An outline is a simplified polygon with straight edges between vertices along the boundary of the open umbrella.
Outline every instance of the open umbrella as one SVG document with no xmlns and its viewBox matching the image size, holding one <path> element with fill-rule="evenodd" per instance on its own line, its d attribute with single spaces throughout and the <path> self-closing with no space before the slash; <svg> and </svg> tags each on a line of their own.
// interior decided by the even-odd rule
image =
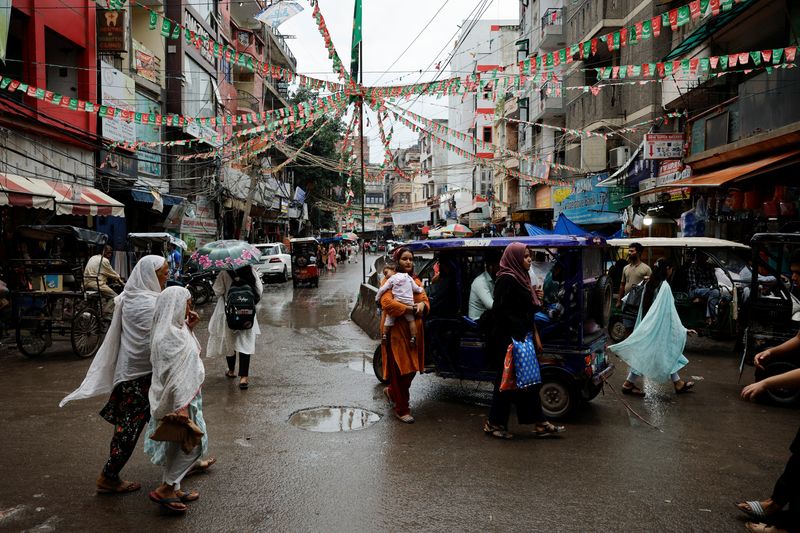
<svg viewBox="0 0 800 533">
<path fill-rule="evenodd" d="M 342 233 L 339 235 L 343 240 L 354 241 L 358 241 L 358 237 L 356 233 L 352 232 L 344 232 L 346 233 Z"/>
<path fill-rule="evenodd" d="M 252 265 L 259 262 L 261 253 L 258 249 L 249 243 L 239 240 L 221 240 L 206 244 L 191 255 L 188 264 L 195 265 L 202 271 L 222 269 L 227 270 L 234 270 L 247 265 Z"/>
<path fill-rule="evenodd" d="M 455 237 L 468 237 L 473 235 L 473 232 L 467 227 L 461 224 L 451 224 L 444 227 L 440 230 L 442 234 L 447 234 L 451 235 Z"/>
</svg>

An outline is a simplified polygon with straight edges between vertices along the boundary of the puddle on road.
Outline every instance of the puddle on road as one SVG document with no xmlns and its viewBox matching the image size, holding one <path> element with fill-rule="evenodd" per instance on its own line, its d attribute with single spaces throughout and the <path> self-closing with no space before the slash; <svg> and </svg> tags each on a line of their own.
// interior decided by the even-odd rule
<svg viewBox="0 0 800 533">
<path fill-rule="evenodd" d="M 289 423 L 303 430 L 318 432 L 338 432 L 353 431 L 363 429 L 379 421 L 381 417 L 376 413 L 364 409 L 352 407 L 338 407 L 324 406 L 301 410 L 296 412 L 289 417 Z"/>
<path fill-rule="evenodd" d="M 343 351 L 339 352 L 325 352 L 315 355 L 316 359 L 323 363 L 332 364 L 337 364 L 341 363 L 346 364 L 349 369 L 364 373 L 372 373 L 372 357 L 366 352 L 361 353 L 350 351 Z"/>
<path fill-rule="evenodd" d="M 285 294 L 276 294 L 271 298 L 263 298 L 259 307 L 258 318 L 261 323 L 268 325 L 295 328 L 295 329 L 324 327 L 337 325 L 347 321 L 352 305 L 348 298 L 339 298 L 323 300 L 316 294 L 310 295 L 303 295 L 294 292 L 291 298 L 287 298 Z"/>
</svg>

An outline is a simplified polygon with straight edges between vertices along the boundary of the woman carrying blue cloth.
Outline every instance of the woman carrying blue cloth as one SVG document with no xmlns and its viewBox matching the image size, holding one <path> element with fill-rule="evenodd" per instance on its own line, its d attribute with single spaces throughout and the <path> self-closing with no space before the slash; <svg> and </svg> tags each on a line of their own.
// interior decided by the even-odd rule
<svg viewBox="0 0 800 533">
<path fill-rule="evenodd" d="M 624 394 L 642 397 L 646 395 L 640 385 L 642 376 L 658 382 L 671 380 L 677 393 L 686 393 L 695 386 L 694 382 L 682 380 L 677 372 L 690 361 L 683 355 L 687 334 L 695 336 L 697 331 L 686 329 L 682 324 L 676 309 L 672 292 L 668 282 L 673 273 L 673 265 L 669 259 L 661 258 L 656 262 L 651 276 L 645 286 L 635 327 L 632 334 L 620 343 L 608 347 L 630 366 L 631 370 L 622 388 Z"/>
</svg>

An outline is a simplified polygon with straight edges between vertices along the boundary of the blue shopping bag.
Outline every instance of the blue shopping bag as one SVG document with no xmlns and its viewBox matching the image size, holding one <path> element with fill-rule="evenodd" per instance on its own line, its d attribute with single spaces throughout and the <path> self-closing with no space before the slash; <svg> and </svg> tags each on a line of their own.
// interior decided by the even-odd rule
<svg viewBox="0 0 800 533">
<path fill-rule="evenodd" d="M 516 387 L 522 389 L 542 382 L 540 368 L 533 341 L 532 335 L 530 332 L 526 337 L 524 341 L 520 342 L 512 339 L 513 351 L 513 358 L 516 377 Z"/>
</svg>

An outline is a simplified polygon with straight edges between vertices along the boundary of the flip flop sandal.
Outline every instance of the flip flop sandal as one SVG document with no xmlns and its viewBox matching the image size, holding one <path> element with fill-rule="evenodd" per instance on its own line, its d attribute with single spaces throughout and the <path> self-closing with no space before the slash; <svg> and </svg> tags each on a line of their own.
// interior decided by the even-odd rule
<svg viewBox="0 0 800 533">
<path fill-rule="evenodd" d="M 156 491 L 151 491 L 149 494 L 149 499 L 155 503 L 156 503 L 173 513 L 182 514 L 186 512 L 187 508 L 183 503 L 179 497 L 171 498 L 161 498 Z M 176 504 L 183 505 L 183 507 L 175 507 Z"/>
<path fill-rule="evenodd" d="M 228 378 L 234 378 L 236 377 L 236 373 L 235 372 L 227 371 L 226 370 L 225 375 Z"/>
<path fill-rule="evenodd" d="M 103 487 L 97 486 L 97 493 L 102 494 L 120 494 L 133 492 L 137 491 L 141 489 L 141 484 L 134 482 L 120 481 L 119 483 L 112 486 Z"/>
<path fill-rule="evenodd" d="M 630 395 L 638 397 L 645 397 L 647 394 L 638 387 L 628 387 L 622 386 L 622 393 L 626 395 Z"/>
<path fill-rule="evenodd" d="M 538 429 L 534 430 L 534 434 L 536 438 L 543 438 L 552 436 L 561 433 L 565 431 L 565 426 L 558 426 L 548 423 L 545 427 L 545 429 Z"/>
<path fill-rule="evenodd" d="M 185 503 L 197 501 L 199 499 L 200 495 L 198 491 L 189 489 L 191 490 L 184 491 L 182 490 L 176 491 L 176 494 L 182 503 Z"/>
<path fill-rule="evenodd" d="M 240 382 L 239 385 L 239 389 L 242 390 L 247 390 L 249 387 L 249 383 L 247 382 Z"/>
<path fill-rule="evenodd" d="M 777 527 L 768 524 L 762 523 L 747 522 L 745 525 L 746 530 L 752 533 L 786 533 L 786 531 Z"/>
<path fill-rule="evenodd" d="M 759 501 L 748 501 L 744 502 L 740 502 L 735 504 L 737 508 L 746 515 L 751 518 L 758 519 L 763 519 L 769 516 L 765 511 L 763 507 Z M 746 505 L 749 509 L 749 510 L 742 507 L 742 505 Z"/>
<path fill-rule="evenodd" d="M 402 415 L 403 416 L 396 414 L 395 415 L 398 419 L 404 423 L 409 424 L 414 423 L 415 420 L 412 415 L 408 414 Z"/>
<path fill-rule="evenodd" d="M 695 382 L 691 381 L 685 381 L 683 386 L 679 389 L 675 388 L 676 394 L 682 394 L 687 393 L 695 386 Z"/>
</svg>

